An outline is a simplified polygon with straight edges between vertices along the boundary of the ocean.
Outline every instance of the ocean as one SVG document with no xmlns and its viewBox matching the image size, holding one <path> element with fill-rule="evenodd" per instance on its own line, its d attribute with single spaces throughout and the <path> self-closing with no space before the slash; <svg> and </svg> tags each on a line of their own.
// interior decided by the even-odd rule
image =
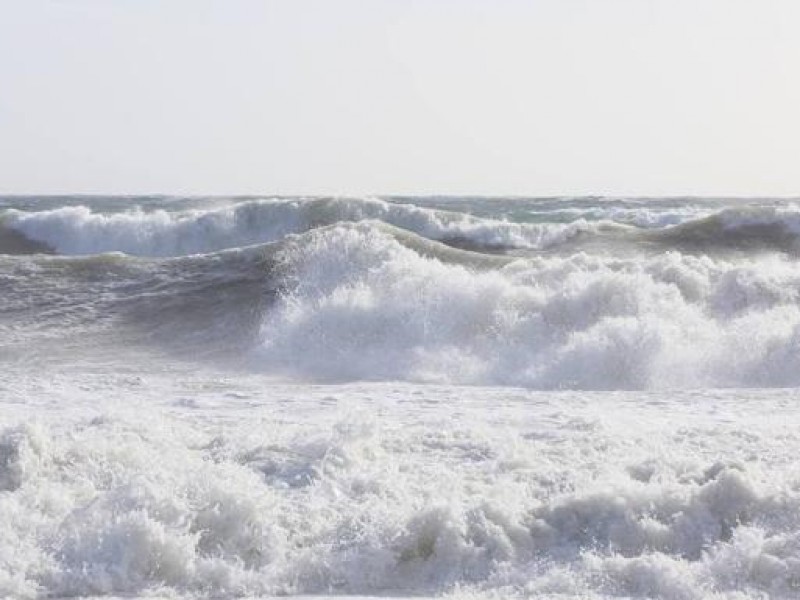
<svg viewBox="0 0 800 600">
<path fill-rule="evenodd" d="M 492 598 L 792 598 L 800 593 L 800 199 L 380 197 L 5 197 L 0 205 L 0 597 L 161 597 L 194 598 L 305 596 Z"/>
</svg>

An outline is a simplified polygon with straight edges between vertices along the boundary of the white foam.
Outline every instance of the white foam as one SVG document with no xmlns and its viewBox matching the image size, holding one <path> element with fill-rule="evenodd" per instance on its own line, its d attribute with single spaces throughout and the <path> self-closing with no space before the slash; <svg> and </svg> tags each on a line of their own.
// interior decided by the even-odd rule
<svg viewBox="0 0 800 600">
<path fill-rule="evenodd" d="M 287 283 L 277 305 L 267 314 L 263 328 L 263 362 L 301 376 L 325 380 L 356 379 L 388 379 L 477 384 L 512 384 L 543 388 L 635 389 L 672 387 L 793 385 L 799 382 L 795 350 L 800 340 L 800 267 L 791 260 L 775 257 L 730 261 L 670 253 L 650 258 L 618 259 L 581 254 L 519 261 L 501 269 L 478 271 L 417 254 L 383 231 L 365 224 L 316 231 L 299 238 L 280 255 Z"/>
<path fill-rule="evenodd" d="M 63 400 L 59 409 L 16 406 L 19 416 L 34 423 L 0 428 L 0 469 L 13 471 L 13 482 L 0 492 L 0 595 L 15 597 L 109 595 L 204 597 L 304 594 L 446 595 L 456 598 L 551 596 L 705 598 L 712 594 L 792 596 L 800 563 L 798 475 L 795 459 L 797 409 L 780 394 L 557 395 L 487 388 L 392 386 L 280 387 L 253 376 L 221 379 L 212 374 L 194 374 L 190 380 L 145 374 L 137 386 L 114 385 L 115 398 L 107 398 L 108 377 L 37 378 L 17 387 L 15 402 L 46 384 Z M 175 399 L 190 395 L 192 410 Z M 1 412 L 11 422 L 9 404 Z"/>
<path fill-rule="evenodd" d="M 580 220 L 567 224 L 523 224 L 473 217 L 466 214 L 434 210 L 407 204 L 396 204 L 377 199 L 330 198 L 326 199 L 285 199 L 249 201 L 211 209 L 172 212 L 162 209 L 147 212 L 137 209 L 114 213 L 95 212 L 85 206 L 71 206 L 36 212 L 9 210 L 6 215 L 6 223 L 33 240 L 47 245 L 63 254 L 89 254 L 117 251 L 143 256 L 175 256 L 206 252 L 278 240 L 289 234 L 342 221 L 380 220 L 436 240 L 457 239 L 478 245 L 523 248 L 543 248 L 560 243 L 596 226 Z"/>
</svg>

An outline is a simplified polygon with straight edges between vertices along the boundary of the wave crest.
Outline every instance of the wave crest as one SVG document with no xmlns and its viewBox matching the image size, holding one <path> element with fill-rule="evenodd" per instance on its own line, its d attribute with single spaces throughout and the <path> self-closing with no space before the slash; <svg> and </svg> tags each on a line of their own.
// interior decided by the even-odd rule
<svg viewBox="0 0 800 600">
<path fill-rule="evenodd" d="M 408 204 L 398 204 L 376 199 L 319 198 L 315 199 L 284 199 L 249 201 L 214 209 L 172 212 L 162 209 L 146 212 L 139 209 L 116 213 L 98 213 L 85 206 L 72 206 L 37 212 L 8 210 L 4 217 L 5 224 L 34 241 L 54 249 L 61 254 L 90 254 L 115 251 L 141 256 L 162 257 L 201 253 L 280 240 L 287 235 L 341 222 L 376 220 L 402 228 L 428 238 L 471 248 L 516 248 L 539 249 L 557 245 L 595 226 L 581 220 L 564 224 L 525 224 L 474 217 L 467 214 L 424 208 Z"/>
</svg>

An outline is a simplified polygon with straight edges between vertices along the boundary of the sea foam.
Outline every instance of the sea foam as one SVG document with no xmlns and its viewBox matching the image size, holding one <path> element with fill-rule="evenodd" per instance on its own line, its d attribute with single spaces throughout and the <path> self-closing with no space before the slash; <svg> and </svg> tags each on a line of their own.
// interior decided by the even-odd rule
<svg viewBox="0 0 800 600">
<path fill-rule="evenodd" d="M 50 247 L 62 254 L 89 254 L 117 251 L 139 256 L 174 256 L 203 253 L 278 240 L 291 233 L 298 233 L 317 227 L 348 221 L 379 220 L 436 240 L 452 240 L 458 243 L 483 247 L 514 248 L 543 248 L 560 243 L 594 226 L 582 220 L 561 224 L 524 224 L 492 219 L 482 219 L 459 213 L 430 209 L 407 204 L 390 203 L 379 199 L 320 198 L 316 199 L 296 199 L 256 200 L 204 210 L 168 211 L 164 209 L 145 211 L 139 209 L 113 213 L 99 213 L 86 206 L 79 205 L 34 212 L 11 209 L 5 213 L 4 223 L 35 241 Z"/>
<path fill-rule="evenodd" d="M 482 269 L 447 262 L 414 251 L 384 229 L 363 224 L 313 231 L 286 245 L 279 255 L 284 281 L 276 304 L 267 311 L 262 329 L 264 361 L 294 374 L 323 380 L 386 379 L 479 384 L 510 384 L 541 388 L 635 389 L 672 387 L 797 385 L 796 349 L 800 335 L 800 270 L 793 261 L 775 256 L 749 261 L 714 259 L 673 252 L 648 258 L 623 259 L 581 254 L 514 261 L 498 268 Z"/>
<path fill-rule="evenodd" d="M 782 405 L 779 396 L 737 397 L 737 408 L 724 423 L 718 417 L 725 404 L 713 395 L 509 395 L 509 390 L 398 386 L 258 389 L 258 381 L 230 383 L 198 379 L 193 408 L 184 403 L 179 413 L 162 404 L 178 389 L 190 389 L 192 382 L 150 376 L 132 388 L 116 386 L 123 405 L 102 401 L 103 378 L 74 381 L 96 416 L 50 417 L 43 411 L 34 422 L 0 429 L 0 466 L 12 473 L 0 493 L 0 594 L 15 597 L 110 595 L 160 595 L 202 597 L 302 594 L 451 595 L 455 597 L 521 597 L 554 594 L 690 599 L 737 592 L 791 597 L 796 583 L 800 505 L 791 451 L 798 438 L 791 418 L 777 423 L 768 414 Z M 242 403 L 229 397 L 235 389 L 264 408 L 242 412 Z M 752 453 L 769 453 L 769 463 Z"/>
</svg>

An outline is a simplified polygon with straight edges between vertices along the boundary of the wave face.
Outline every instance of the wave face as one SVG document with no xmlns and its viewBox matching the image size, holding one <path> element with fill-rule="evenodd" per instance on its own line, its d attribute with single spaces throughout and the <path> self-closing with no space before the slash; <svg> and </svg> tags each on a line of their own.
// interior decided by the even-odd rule
<svg viewBox="0 0 800 600">
<path fill-rule="evenodd" d="M 799 384 L 800 270 L 794 259 L 800 225 L 800 211 L 789 202 L 658 201 L 548 200 L 421 200 L 416 204 L 378 199 L 209 199 L 201 206 L 167 200 L 152 200 L 139 206 L 82 199 L 37 211 L 34 200 L 5 205 L 0 233 L 11 250 L 3 254 L 1 284 L 8 308 L 2 324 L 8 357 L 34 346 L 46 357 L 71 357 L 77 348 L 125 346 L 168 352 L 186 359 L 232 360 L 249 369 L 310 381 L 385 380 L 519 386 L 546 389 L 637 389 L 788 386 Z M 64 352 L 42 350 L 55 339 Z M 646 226 L 633 225 L 633 213 L 646 220 Z"/>
</svg>

